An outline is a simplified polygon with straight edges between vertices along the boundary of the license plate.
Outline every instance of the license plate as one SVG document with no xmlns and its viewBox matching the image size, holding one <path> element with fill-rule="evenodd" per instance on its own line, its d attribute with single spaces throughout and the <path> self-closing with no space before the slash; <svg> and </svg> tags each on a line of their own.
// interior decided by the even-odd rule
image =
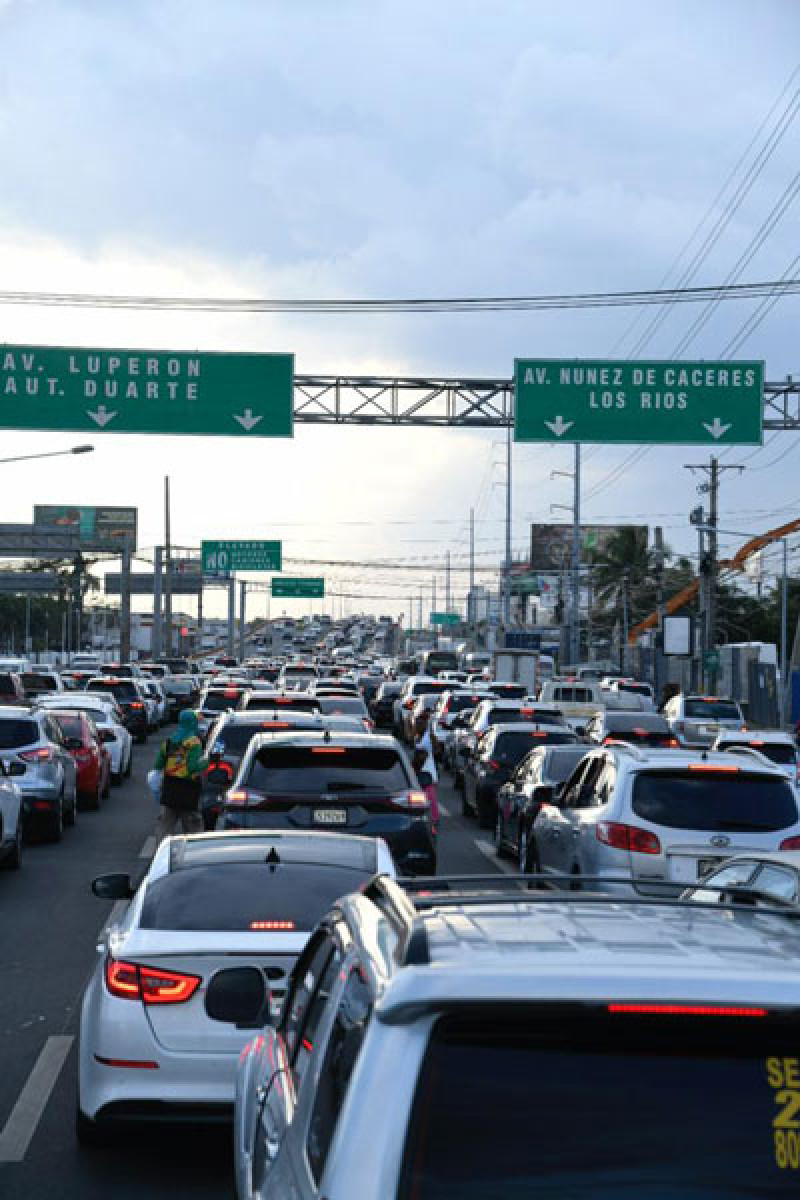
<svg viewBox="0 0 800 1200">
<path fill-rule="evenodd" d="M 313 812 L 313 820 L 317 823 L 332 825 L 342 825 L 346 824 L 347 818 L 346 810 L 342 809 L 315 809 Z"/>
</svg>

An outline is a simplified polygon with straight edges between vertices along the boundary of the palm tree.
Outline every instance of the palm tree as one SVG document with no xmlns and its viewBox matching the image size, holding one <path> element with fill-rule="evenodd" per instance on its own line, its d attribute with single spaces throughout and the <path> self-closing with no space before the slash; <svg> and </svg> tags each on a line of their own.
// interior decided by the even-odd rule
<svg viewBox="0 0 800 1200">
<path fill-rule="evenodd" d="M 620 616 L 626 597 L 630 605 L 629 615 L 641 606 L 641 600 L 644 590 L 655 591 L 659 566 L 659 557 L 656 551 L 648 545 L 646 528 L 634 526 L 620 528 L 608 538 L 602 548 L 590 553 L 591 574 L 593 595 L 603 611 L 613 620 Z M 665 547 L 664 556 L 670 552 Z"/>
</svg>

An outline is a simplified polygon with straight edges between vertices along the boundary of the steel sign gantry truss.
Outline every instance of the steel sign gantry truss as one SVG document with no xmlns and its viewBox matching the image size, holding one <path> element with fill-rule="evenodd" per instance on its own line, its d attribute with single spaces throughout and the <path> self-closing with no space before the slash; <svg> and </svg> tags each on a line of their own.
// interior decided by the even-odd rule
<svg viewBox="0 0 800 1200">
<path fill-rule="evenodd" d="M 295 375 L 294 381 L 294 419 L 297 423 L 440 427 L 448 426 L 486 428 L 509 426 L 513 412 L 513 379 L 504 379 Z M 764 430 L 800 430 L 800 381 L 764 383 Z"/>
</svg>

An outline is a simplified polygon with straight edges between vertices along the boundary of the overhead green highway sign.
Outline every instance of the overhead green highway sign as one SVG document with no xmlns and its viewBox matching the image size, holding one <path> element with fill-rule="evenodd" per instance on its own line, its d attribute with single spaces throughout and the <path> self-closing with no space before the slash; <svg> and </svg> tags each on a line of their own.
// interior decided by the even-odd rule
<svg viewBox="0 0 800 1200">
<path fill-rule="evenodd" d="M 293 427 L 293 354 L 186 352 L 0 344 L 0 429 L 99 431 L 116 433 L 272 437 L 292 437 Z"/>
<path fill-rule="evenodd" d="M 324 598 L 325 592 L 324 578 L 318 577 L 295 577 L 279 576 L 271 579 L 271 593 L 272 597 L 293 598 Z"/>
<path fill-rule="evenodd" d="M 764 363 L 759 361 L 659 361 L 516 359 L 515 364 L 515 441 L 522 442 L 673 444 L 761 444 L 763 437 L 763 399 Z"/>
<path fill-rule="evenodd" d="M 260 571 L 280 571 L 282 566 L 282 543 L 278 541 L 248 540 L 204 540 L 201 545 L 202 572 L 207 573 L 222 573 L 239 570 Z"/>
<path fill-rule="evenodd" d="M 461 621 L 460 614 L 451 612 L 430 612 L 430 624 L 443 626 L 448 625 L 458 625 Z"/>
</svg>

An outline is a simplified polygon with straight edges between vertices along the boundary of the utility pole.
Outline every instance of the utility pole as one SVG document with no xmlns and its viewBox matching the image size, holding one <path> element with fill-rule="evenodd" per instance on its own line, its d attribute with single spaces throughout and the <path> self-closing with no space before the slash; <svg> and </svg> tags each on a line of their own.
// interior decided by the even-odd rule
<svg viewBox="0 0 800 1200">
<path fill-rule="evenodd" d="M 449 613 L 451 609 L 451 586 L 450 563 L 450 552 L 448 549 L 446 553 L 445 570 L 445 594 L 446 598 L 445 609 Z"/>
<path fill-rule="evenodd" d="M 570 661 L 576 664 L 580 661 L 580 467 L 581 463 L 580 444 L 575 442 L 574 449 L 572 548 L 571 553 L 571 596 L 570 645 Z"/>
<path fill-rule="evenodd" d="M 247 581 L 243 578 L 240 582 L 239 626 L 239 658 L 241 663 L 245 657 L 246 631 L 246 605 Z"/>
<path fill-rule="evenodd" d="M 472 632 L 474 632 L 474 626 L 476 623 L 475 602 L 475 519 L 474 508 L 470 508 L 470 545 L 469 568 L 469 587 L 468 618 Z"/>
<path fill-rule="evenodd" d="M 663 532 L 662 527 L 656 526 L 654 532 L 656 587 L 656 608 L 658 615 L 657 631 L 663 632 L 663 623 L 665 612 L 663 588 L 664 554 Z M 660 674 L 660 658 L 661 650 L 657 636 L 653 640 L 653 679 L 654 691 L 657 703 L 661 685 Z M 663 636 L 660 646 L 663 647 Z"/>
<path fill-rule="evenodd" d="M 227 634 L 227 655 L 233 658 L 235 645 L 235 619 L 236 599 L 235 578 L 232 573 L 228 580 L 228 611 Z"/>
<path fill-rule="evenodd" d="M 156 546 L 154 552 L 154 562 L 153 621 L 151 639 L 151 655 L 154 661 L 158 661 L 162 654 L 162 610 L 163 566 L 163 550 L 162 546 Z"/>
<path fill-rule="evenodd" d="M 743 471 L 746 467 L 736 464 L 720 464 L 716 456 L 712 455 L 708 464 L 685 464 L 686 470 L 703 472 L 708 479 L 698 486 L 698 492 L 709 494 L 708 543 L 707 553 L 703 553 L 703 536 L 700 532 L 700 569 L 701 588 L 704 592 L 702 645 L 703 649 L 703 659 L 700 665 L 700 676 L 705 687 L 708 675 L 712 692 L 716 683 L 716 668 L 707 673 L 704 656 L 716 647 L 716 587 L 718 568 L 718 498 L 720 474 L 728 470 Z"/>
<path fill-rule="evenodd" d="M 131 613 L 130 598 L 131 550 L 129 541 L 126 537 L 123 545 L 120 582 L 120 662 L 129 662 L 131 654 Z"/>
<path fill-rule="evenodd" d="M 166 476 L 164 482 L 164 512 L 165 528 L 164 565 L 165 569 L 163 594 L 164 600 L 164 646 L 166 658 L 172 656 L 173 650 L 172 621 L 172 571 L 171 548 L 170 479 Z"/>
<path fill-rule="evenodd" d="M 436 611 L 437 596 L 436 593 L 436 578 L 435 573 L 432 577 L 431 594 L 431 611 L 432 613 Z"/>
<path fill-rule="evenodd" d="M 506 456 L 506 499 L 505 522 L 505 564 L 502 611 L 504 628 L 509 629 L 511 617 L 511 578 L 512 556 L 512 450 L 513 446 L 512 425 L 510 421 L 507 427 Z"/>
</svg>

